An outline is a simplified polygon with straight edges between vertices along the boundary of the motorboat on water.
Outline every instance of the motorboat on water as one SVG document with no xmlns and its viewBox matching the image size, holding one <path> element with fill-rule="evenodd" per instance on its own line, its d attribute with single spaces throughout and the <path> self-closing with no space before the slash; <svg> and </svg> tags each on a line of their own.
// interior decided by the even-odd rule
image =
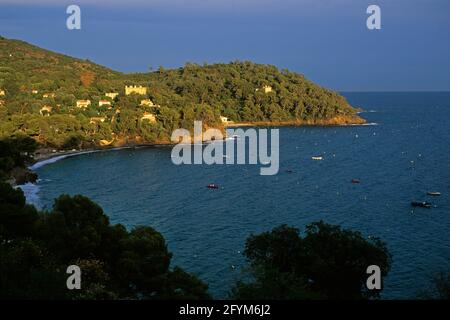
<svg viewBox="0 0 450 320">
<path fill-rule="evenodd" d="M 350 181 L 354 184 L 359 184 L 361 181 L 358 179 L 353 179 Z"/>
<path fill-rule="evenodd" d="M 430 191 L 426 193 L 428 194 L 426 195 L 435 196 L 441 196 L 441 193 L 440 192 Z"/>
<path fill-rule="evenodd" d="M 313 155 L 312 160 L 323 160 L 323 157 L 319 156 L 314 156 Z"/>
<path fill-rule="evenodd" d="M 217 184 L 211 183 L 212 184 L 208 184 L 207 187 L 207 188 L 212 189 L 219 189 L 219 186 Z"/>
<path fill-rule="evenodd" d="M 428 202 L 424 201 L 413 201 L 412 200 L 411 205 L 414 207 L 431 208 L 432 206 L 432 204 Z"/>
</svg>

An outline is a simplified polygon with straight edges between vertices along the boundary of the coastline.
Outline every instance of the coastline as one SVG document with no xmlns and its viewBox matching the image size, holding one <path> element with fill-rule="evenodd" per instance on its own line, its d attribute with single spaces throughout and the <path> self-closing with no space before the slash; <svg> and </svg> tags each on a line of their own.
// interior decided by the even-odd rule
<svg viewBox="0 0 450 320">
<path fill-rule="evenodd" d="M 229 122 L 224 125 L 225 128 L 240 127 L 265 126 L 269 127 L 282 126 L 343 126 L 348 126 L 363 125 L 367 123 L 365 119 L 358 116 L 338 116 L 328 119 L 302 120 L 278 121 L 266 121 L 244 122 Z"/>
<path fill-rule="evenodd" d="M 169 147 L 174 145 L 174 143 L 163 142 L 145 143 L 127 140 L 118 140 L 116 145 L 110 146 L 98 146 L 81 149 L 61 150 L 45 147 L 36 150 L 33 156 L 33 161 L 27 164 L 26 167 L 20 170 L 27 174 L 35 178 L 33 179 L 22 179 L 19 184 L 15 178 L 8 182 L 15 188 L 21 187 L 26 194 L 27 201 L 39 207 L 37 193 L 39 189 L 36 183 L 38 176 L 34 171 L 43 166 L 57 162 L 66 158 L 80 155 L 106 151 L 114 151 L 128 149 L 134 149 L 152 147 Z M 357 116 L 355 117 L 343 117 L 317 121 L 305 121 L 265 122 L 248 122 L 230 123 L 224 124 L 224 129 L 242 127 L 261 127 L 294 126 L 298 127 L 305 126 L 346 126 L 373 125 L 375 124 L 369 123 L 363 118 Z M 227 140 L 226 135 L 223 140 Z"/>
<path fill-rule="evenodd" d="M 160 142 L 162 143 L 155 142 L 153 143 L 127 143 L 115 146 L 93 147 L 83 149 L 71 150 L 60 150 L 48 148 L 41 148 L 36 151 L 33 158 L 33 162 L 26 165 L 29 170 L 33 170 L 41 167 L 43 162 L 50 163 L 54 163 L 47 160 L 55 159 L 55 162 L 63 159 L 69 157 L 96 152 L 109 151 L 138 148 L 164 146 L 173 146 L 175 143 Z M 321 120 L 313 120 L 305 121 L 301 120 L 287 121 L 272 121 L 238 122 L 231 122 L 224 124 L 224 128 L 249 127 L 258 127 L 297 126 L 349 126 L 368 125 L 365 119 L 358 116 L 348 117 L 350 116 L 340 116 L 329 119 Z"/>
<path fill-rule="evenodd" d="M 40 164 L 49 160 L 56 159 L 54 162 L 69 157 L 105 151 L 114 151 L 126 149 L 142 148 L 146 147 L 165 146 L 171 146 L 169 144 L 148 143 L 150 144 L 133 144 L 121 146 L 111 147 L 103 147 L 91 148 L 72 150 L 61 150 L 49 151 L 46 149 L 38 149 L 34 156 L 34 161 L 28 164 L 28 169 L 32 170 L 40 167 L 39 163 Z M 53 163 L 52 161 L 48 163 Z"/>
</svg>

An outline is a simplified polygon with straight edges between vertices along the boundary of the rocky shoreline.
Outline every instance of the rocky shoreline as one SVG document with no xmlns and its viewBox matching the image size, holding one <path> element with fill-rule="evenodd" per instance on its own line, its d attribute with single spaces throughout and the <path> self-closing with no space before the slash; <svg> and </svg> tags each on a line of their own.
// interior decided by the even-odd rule
<svg viewBox="0 0 450 320">
<path fill-rule="evenodd" d="M 237 127 L 260 126 L 267 126 L 271 127 L 278 126 L 336 126 L 359 125 L 366 124 L 366 120 L 356 115 L 354 116 L 338 116 L 328 119 L 302 120 L 280 121 L 272 121 L 238 122 L 231 122 L 226 124 L 225 127 Z"/>
<path fill-rule="evenodd" d="M 37 173 L 36 173 L 27 167 L 16 167 L 12 169 L 10 173 L 10 177 L 7 181 L 10 185 L 15 186 L 22 185 L 28 183 L 34 183 L 36 182 L 38 177 Z"/>
</svg>

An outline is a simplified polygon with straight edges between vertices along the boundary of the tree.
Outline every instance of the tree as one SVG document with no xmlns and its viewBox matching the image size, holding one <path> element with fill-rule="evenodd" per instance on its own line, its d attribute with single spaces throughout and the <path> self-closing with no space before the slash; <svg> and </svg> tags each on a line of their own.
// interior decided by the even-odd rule
<svg viewBox="0 0 450 320">
<path fill-rule="evenodd" d="M 87 259 L 97 257 L 100 253 L 99 249 L 101 245 L 102 238 L 106 233 L 109 226 L 109 220 L 100 207 L 89 199 L 79 195 L 72 197 L 65 195 L 61 195 L 55 202 L 53 212 L 47 216 L 42 216 L 43 221 L 42 232 L 42 239 L 46 242 L 49 249 L 57 255 L 63 263 L 69 263 L 78 259 Z"/>
<path fill-rule="evenodd" d="M 124 239 L 122 249 L 116 266 L 117 274 L 120 282 L 132 287 L 139 293 L 148 298 L 156 296 L 162 292 L 169 267 L 172 254 L 168 252 L 166 243 L 162 235 L 150 227 L 137 227 L 130 232 L 129 236 Z"/>
<path fill-rule="evenodd" d="M 20 238 L 26 237 L 33 233 L 35 228 L 35 225 L 38 219 L 38 214 L 36 209 L 32 206 L 25 204 L 25 198 L 22 191 L 20 189 L 16 190 L 10 187 L 10 185 L 0 181 L 0 242 Z"/>
<path fill-rule="evenodd" d="M 41 246 L 38 241 L 30 239 L 21 239 L 11 242 L 2 242 L 0 245 L 0 299 L 60 299 L 69 298 L 70 294 L 65 286 L 66 276 L 63 266 L 58 265 L 56 260 L 46 251 L 45 247 Z"/>
<path fill-rule="evenodd" d="M 232 294 L 235 298 L 244 299 L 290 299 L 307 298 L 344 299 L 358 299 L 378 297 L 379 292 L 366 289 L 365 285 L 367 278 L 366 270 L 369 265 L 377 265 L 381 268 L 382 276 L 386 276 L 390 268 L 391 257 L 383 242 L 376 238 L 366 239 L 358 232 L 342 229 L 338 226 L 329 225 L 321 221 L 306 226 L 304 238 L 300 236 L 298 229 L 283 225 L 274 229 L 270 232 L 250 236 L 247 240 L 244 254 L 250 262 L 249 272 L 253 281 L 238 281 L 232 290 Z"/>
<path fill-rule="evenodd" d="M 17 80 L 16 76 L 12 75 L 9 75 L 5 80 L 3 86 L 7 96 L 8 100 L 12 100 L 14 97 L 20 93 L 20 87 Z"/>
<path fill-rule="evenodd" d="M 450 272 L 440 272 L 433 276 L 430 287 L 426 289 L 419 293 L 419 298 L 424 299 L 450 300 Z"/>
<path fill-rule="evenodd" d="M 196 277 L 177 267 L 170 269 L 172 255 L 168 250 L 164 237 L 151 227 L 137 227 L 129 232 L 121 225 L 110 225 L 108 217 L 104 213 L 101 207 L 85 197 L 63 195 L 56 199 L 52 212 L 39 212 L 33 206 L 25 204 L 25 199 L 22 191 L 13 189 L 9 184 L 0 183 L 0 298 L 61 299 L 201 299 L 210 298 L 207 285 Z M 67 291 L 65 270 L 73 263 L 82 269 L 82 290 Z"/>
<path fill-rule="evenodd" d="M 441 299 L 450 300 L 450 273 L 440 273 L 435 277 L 434 281 L 437 293 L 436 298 Z"/>
</svg>

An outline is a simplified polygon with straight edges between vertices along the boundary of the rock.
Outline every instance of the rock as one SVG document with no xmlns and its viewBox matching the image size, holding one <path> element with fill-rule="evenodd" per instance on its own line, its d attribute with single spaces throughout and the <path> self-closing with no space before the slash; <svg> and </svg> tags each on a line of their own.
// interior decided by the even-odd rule
<svg viewBox="0 0 450 320">
<path fill-rule="evenodd" d="M 36 173 L 32 171 L 27 168 L 21 167 L 15 167 L 11 172 L 11 177 L 14 181 L 15 186 L 16 185 L 22 185 L 28 183 L 28 182 L 35 183 L 38 177 Z"/>
</svg>

